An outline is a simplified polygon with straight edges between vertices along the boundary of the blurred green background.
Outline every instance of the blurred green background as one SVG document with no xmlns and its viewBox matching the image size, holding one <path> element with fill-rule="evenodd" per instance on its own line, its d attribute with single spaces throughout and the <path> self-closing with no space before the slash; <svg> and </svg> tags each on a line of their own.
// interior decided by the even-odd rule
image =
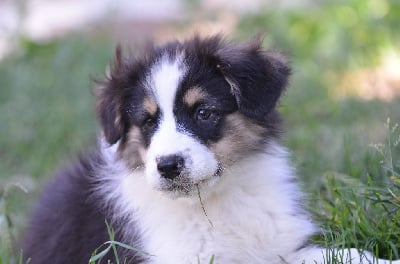
<svg viewBox="0 0 400 264">
<path fill-rule="evenodd" d="M 131 53 L 135 53 L 135 45 L 150 37 L 159 42 L 192 35 L 194 31 L 203 34 L 219 31 L 236 40 L 245 40 L 259 32 L 265 34 L 265 47 L 285 52 L 292 64 L 293 76 L 280 107 L 285 119 L 285 134 L 282 142 L 293 152 L 293 161 L 298 170 L 304 190 L 310 194 L 307 200 L 310 209 L 324 232 L 314 240 L 321 244 L 365 247 L 385 257 L 398 256 L 400 245 L 400 152 L 399 148 L 400 134 L 396 125 L 400 118 L 400 2 L 395 0 L 351 0 L 347 1 L 328 1 L 291 7 L 274 8 L 270 5 L 242 15 L 223 9 L 206 12 L 201 10 L 201 1 L 185 1 L 184 7 L 188 15 L 182 20 L 142 24 L 126 24 L 119 26 L 128 32 L 120 38 L 114 34 L 110 19 L 88 31 L 72 33 L 40 43 L 19 33 L 12 39 L 15 49 L 0 61 L 0 243 L 0 264 L 15 261 L 19 251 L 14 245 L 26 221 L 26 216 L 43 184 L 57 167 L 73 160 L 76 154 L 95 143 L 98 126 L 94 117 L 94 99 L 91 92 L 93 78 L 101 78 L 112 56 L 116 42 L 122 41 Z M 141 27 L 145 33 L 131 28 Z"/>
</svg>

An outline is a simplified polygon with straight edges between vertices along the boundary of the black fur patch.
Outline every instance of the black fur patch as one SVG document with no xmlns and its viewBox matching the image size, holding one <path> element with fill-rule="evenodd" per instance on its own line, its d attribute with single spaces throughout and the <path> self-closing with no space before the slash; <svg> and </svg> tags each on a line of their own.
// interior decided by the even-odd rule
<svg viewBox="0 0 400 264">
<path fill-rule="evenodd" d="M 184 55 L 183 61 L 188 70 L 181 83 L 177 93 L 174 112 L 179 126 L 205 143 L 215 142 L 221 138 L 224 116 L 238 110 L 244 115 L 252 119 L 260 125 L 268 128 L 271 136 L 277 136 L 280 126 L 280 118 L 274 109 L 288 81 L 290 70 L 280 55 L 265 51 L 261 46 L 261 41 L 257 40 L 244 44 L 232 44 L 225 41 L 219 36 L 202 39 L 197 37 L 185 42 L 170 42 L 158 48 L 151 48 L 142 59 L 124 59 L 118 49 L 114 66 L 110 78 L 103 82 L 98 91 L 97 110 L 98 116 L 107 140 L 112 144 L 119 140 L 126 141 L 126 134 L 133 124 L 142 128 L 144 145 L 148 145 L 162 113 L 151 116 L 144 112 L 142 106 L 143 101 L 146 96 L 151 96 L 151 88 L 147 87 L 144 78 L 159 58 L 166 55 L 173 60 L 179 53 Z M 183 103 L 183 97 L 186 91 L 194 87 L 200 87 L 208 95 L 205 100 L 190 108 Z M 197 123 L 194 115 L 202 107 L 213 112 L 213 119 L 208 122 Z M 153 123 L 151 127 L 146 126 L 149 117 Z"/>
<path fill-rule="evenodd" d="M 103 243 L 110 240 L 105 223 L 106 219 L 116 231 L 115 237 L 116 241 L 122 241 L 122 237 L 112 212 L 107 208 L 101 208 L 102 201 L 93 192 L 97 183 L 93 174 L 103 163 L 102 159 L 95 151 L 94 154 L 87 155 L 67 169 L 56 174 L 53 180 L 44 190 L 27 230 L 22 240 L 24 262 L 31 257 L 30 264 L 38 264 L 55 263 L 59 264 L 82 263 L 87 263 L 93 251 Z M 125 258 L 131 261 L 130 263 L 138 263 L 143 259 L 143 255 L 135 254 L 135 252 L 120 249 L 119 256 L 122 263 Z M 114 260 L 113 252 L 110 252 L 104 259 Z M 132 230 L 132 236 L 135 236 L 135 230 Z"/>
</svg>

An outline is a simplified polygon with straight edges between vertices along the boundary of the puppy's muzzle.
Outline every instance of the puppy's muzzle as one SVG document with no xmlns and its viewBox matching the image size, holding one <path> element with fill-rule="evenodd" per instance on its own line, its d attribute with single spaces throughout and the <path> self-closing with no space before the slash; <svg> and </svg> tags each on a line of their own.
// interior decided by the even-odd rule
<svg viewBox="0 0 400 264">
<path fill-rule="evenodd" d="M 157 165 L 157 169 L 161 176 L 161 177 L 172 180 L 173 179 L 179 176 L 182 172 L 184 168 L 185 164 L 184 158 L 180 155 L 170 155 L 166 156 L 162 156 L 156 159 Z"/>
</svg>

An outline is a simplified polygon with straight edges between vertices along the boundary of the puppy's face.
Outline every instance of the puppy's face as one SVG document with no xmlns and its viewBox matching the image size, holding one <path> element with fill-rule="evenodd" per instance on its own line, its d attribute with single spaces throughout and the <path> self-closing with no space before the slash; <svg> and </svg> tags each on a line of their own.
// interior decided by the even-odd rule
<svg viewBox="0 0 400 264">
<path fill-rule="evenodd" d="M 144 169 L 147 182 L 151 187 L 174 196 L 187 196 L 195 194 L 197 185 L 210 186 L 223 176 L 224 169 L 228 167 L 245 156 L 264 149 L 269 138 L 278 136 L 279 118 L 274 108 L 283 88 L 286 84 L 289 71 L 282 61 L 263 51 L 258 42 L 240 46 L 224 43 L 218 36 L 207 39 L 195 39 L 182 43 L 174 42 L 150 51 L 144 59 L 124 60 L 118 49 L 115 65 L 109 79 L 104 82 L 98 94 L 97 111 L 107 141 L 111 144 L 117 143 L 120 156 L 131 169 Z"/>
</svg>

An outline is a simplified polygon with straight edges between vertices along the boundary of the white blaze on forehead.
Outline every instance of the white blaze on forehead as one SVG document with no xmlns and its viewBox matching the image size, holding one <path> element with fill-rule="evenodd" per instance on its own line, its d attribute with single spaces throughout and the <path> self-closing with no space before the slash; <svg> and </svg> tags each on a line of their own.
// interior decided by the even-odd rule
<svg viewBox="0 0 400 264">
<path fill-rule="evenodd" d="M 163 180 L 157 169 L 157 158 L 163 156 L 175 154 L 182 155 L 185 160 L 185 171 L 193 182 L 197 183 L 214 175 L 218 167 L 218 163 L 213 153 L 205 146 L 201 144 L 198 140 L 182 131 L 177 131 L 177 122 L 173 112 L 177 90 L 187 70 L 182 59 L 183 55 L 181 54 L 171 59 L 169 56 L 165 55 L 153 66 L 148 77 L 148 85 L 155 97 L 161 112 L 161 118 L 159 122 L 158 127 L 151 140 L 146 157 L 145 168 L 145 173 L 148 183 L 155 188 L 160 189 L 163 185 Z"/>
<path fill-rule="evenodd" d="M 186 70 L 182 61 L 182 55 L 178 55 L 174 58 L 170 58 L 168 55 L 164 55 L 153 67 L 150 74 L 150 81 L 152 90 L 158 102 L 163 114 L 164 120 L 173 117 L 173 107 L 177 90 L 180 82 L 186 71 Z"/>
</svg>

